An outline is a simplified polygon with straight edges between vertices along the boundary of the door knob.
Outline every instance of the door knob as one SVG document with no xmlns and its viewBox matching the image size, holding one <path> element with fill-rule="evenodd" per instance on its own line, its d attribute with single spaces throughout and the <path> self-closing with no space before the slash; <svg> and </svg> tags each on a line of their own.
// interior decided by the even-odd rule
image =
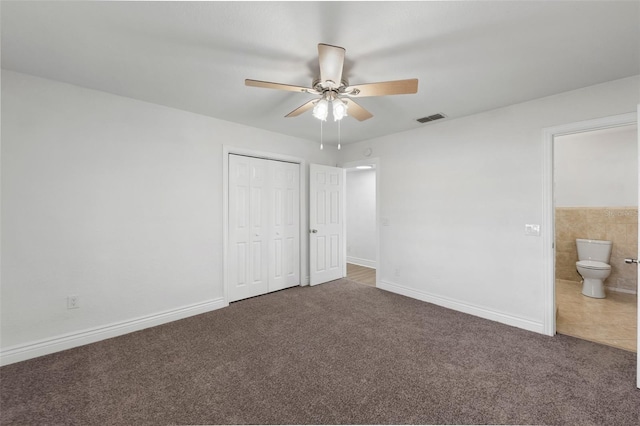
<svg viewBox="0 0 640 426">
<path fill-rule="evenodd" d="M 625 263 L 629 264 L 636 263 L 636 264 L 640 263 L 638 259 L 628 258 L 624 259 Z"/>
<path fill-rule="evenodd" d="M 312 229 L 311 228 L 310 233 L 316 233 L 319 232 L 315 229 Z"/>
</svg>

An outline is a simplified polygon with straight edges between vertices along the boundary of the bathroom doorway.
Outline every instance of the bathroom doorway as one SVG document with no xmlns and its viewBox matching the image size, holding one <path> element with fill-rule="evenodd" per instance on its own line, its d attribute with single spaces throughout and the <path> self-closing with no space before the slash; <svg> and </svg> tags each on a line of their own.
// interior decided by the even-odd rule
<svg viewBox="0 0 640 426">
<path fill-rule="evenodd" d="M 378 200 L 377 191 L 378 159 L 368 159 L 343 165 L 346 170 L 346 246 L 347 278 L 358 283 L 375 287 L 377 280 L 378 258 L 378 227 L 377 222 Z"/>
<path fill-rule="evenodd" d="M 626 264 L 625 258 L 638 259 L 638 144 L 637 123 L 589 129 L 553 136 L 553 196 L 555 267 L 556 332 L 631 351 L 637 352 L 637 304 L 638 281 L 637 264 Z M 576 269 L 577 258 L 576 239 L 609 241 L 613 244 L 609 260 L 610 274 L 604 281 L 605 298 L 588 297 L 582 294 L 582 277 Z"/>
</svg>

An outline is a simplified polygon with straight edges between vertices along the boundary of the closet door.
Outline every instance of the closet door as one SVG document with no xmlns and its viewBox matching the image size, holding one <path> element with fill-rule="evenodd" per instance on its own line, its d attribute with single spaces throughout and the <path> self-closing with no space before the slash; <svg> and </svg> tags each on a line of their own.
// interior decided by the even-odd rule
<svg viewBox="0 0 640 426">
<path fill-rule="evenodd" d="M 229 245 L 227 270 L 229 303 L 235 301 L 298 285 L 300 284 L 300 233 L 299 164 L 289 163 L 230 154 L 229 159 Z"/>
<path fill-rule="evenodd" d="M 268 211 L 267 207 L 269 200 L 268 192 L 269 162 L 264 160 L 235 155 L 229 155 L 229 241 L 230 245 L 228 270 L 229 278 L 229 298 L 230 302 L 267 293 L 269 276 L 268 271 L 269 240 Z"/>
<path fill-rule="evenodd" d="M 300 254 L 299 250 L 300 240 L 299 234 L 300 230 L 299 217 L 299 168 L 297 164 L 275 161 L 270 161 L 271 171 L 271 183 L 270 187 L 271 201 L 269 208 L 270 212 L 269 218 L 271 235 L 269 249 L 269 291 L 274 291 L 300 284 Z"/>
</svg>

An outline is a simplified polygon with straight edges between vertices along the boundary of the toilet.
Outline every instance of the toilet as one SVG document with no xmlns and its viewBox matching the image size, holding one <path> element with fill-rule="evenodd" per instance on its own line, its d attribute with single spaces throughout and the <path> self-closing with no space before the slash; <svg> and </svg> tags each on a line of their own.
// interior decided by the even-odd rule
<svg viewBox="0 0 640 426">
<path fill-rule="evenodd" d="M 605 298 L 604 281 L 611 274 L 611 266 L 608 264 L 610 259 L 612 248 L 612 242 L 601 240 L 576 239 L 577 252 L 579 261 L 576 264 L 577 271 L 583 278 L 583 285 L 582 294 L 589 297 L 596 298 Z"/>
</svg>

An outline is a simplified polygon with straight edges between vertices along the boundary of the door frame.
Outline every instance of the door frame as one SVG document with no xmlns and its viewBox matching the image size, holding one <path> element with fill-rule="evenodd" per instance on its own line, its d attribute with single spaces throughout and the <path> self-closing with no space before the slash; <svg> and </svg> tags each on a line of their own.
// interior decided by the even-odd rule
<svg viewBox="0 0 640 426">
<path fill-rule="evenodd" d="M 377 156 L 373 158 L 367 158 L 362 160 L 350 161 L 339 165 L 344 169 L 352 168 L 363 165 L 374 165 L 376 172 L 376 185 L 375 189 L 376 199 L 375 207 L 376 219 L 375 235 L 376 247 L 376 279 L 375 283 L 376 287 L 379 287 L 381 276 L 381 253 L 380 246 L 381 200 L 380 177 L 381 175 L 380 160 Z M 345 231 L 344 246 L 345 244 L 344 255 L 345 275 L 346 277 L 346 239 L 347 241 L 346 234 L 348 232 L 348 228 L 345 217 Z M 345 182 L 345 198 L 346 196 L 346 180 Z"/>
<path fill-rule="evenodd" d="M 307 173 L 307 161 L 298 157 L 270 152 L 256 150 L 248 148 L 241 148 L 227 145 L 223 145 L 222 174 L 223 187 L 222 214 L 223 248 L 223 266 L 222 270 L 223 280 L 223 296 L 225 304 L 229 304 L 229 275 L 227 272 L 229 257 L 229 181 L 228 177 L 229 167 L 229 155 L 232 154 L 258 158 L 269 160 L 282 161 L 298 164 L 299 168 L 299 192 L 300 236 L 300 285 L 308 285 L 309 281 L 307 268 L 308 246 L 308 221 L 306 205 L 307 199 L 306 191 Z"/>
<path fill-rule="evenodd" d="M 556 333 L 555 269 L 555 229 L 554 176 L 553 172 L 554 164 L 554 138 L 560 136 L 634 124 L 638 122 L 637 112 L 629 113 L 561 125 L 543 129 L 543 206 L 542 229 L 543 259 L 543 280 L 544 310 L 543 333 L 553 337 Z"/>
</svg>

